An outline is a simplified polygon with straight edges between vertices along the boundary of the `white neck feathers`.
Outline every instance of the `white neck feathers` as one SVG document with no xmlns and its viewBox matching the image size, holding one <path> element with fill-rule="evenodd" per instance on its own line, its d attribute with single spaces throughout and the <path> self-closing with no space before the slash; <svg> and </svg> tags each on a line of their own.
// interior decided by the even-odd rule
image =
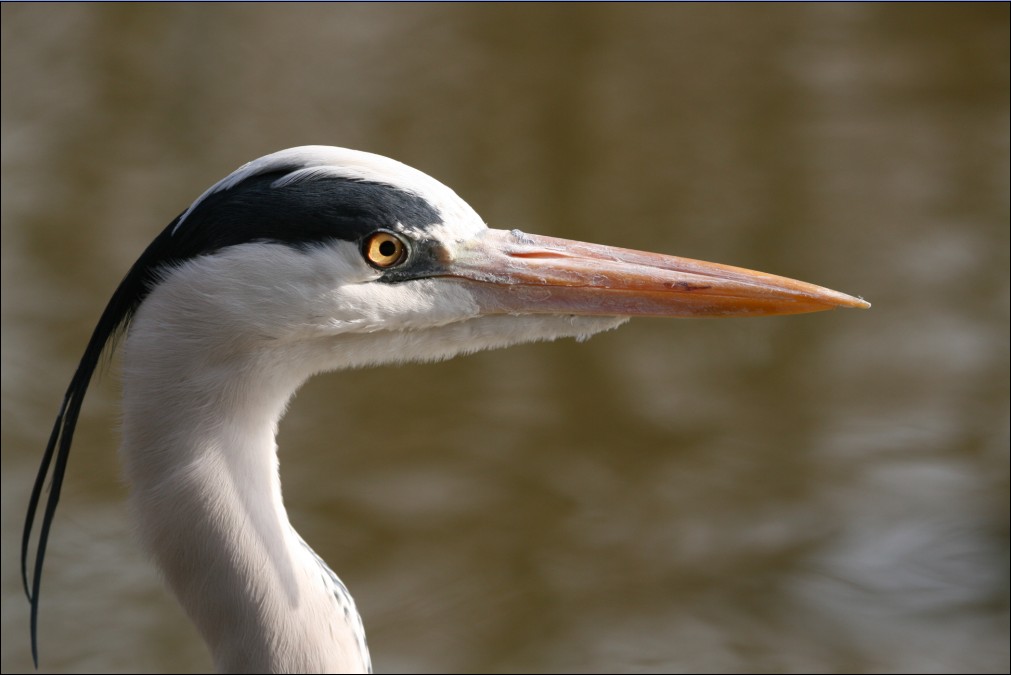
<svg viewBox="0 0 1011 675">
<path fill-rule="evenodd" d="M 275 440 L 277 424 L 291 395 L 311 372 L 259 349 L 249 349 L 219 341 L 213 336 L 226 334 L 200 325 L 200 341 L 185 331 L 192 319 L 172 315 L 156 290 L 139 309 L 124 349 L 124 410 L 122 454 L 136 518 L 145 543 L 171 587 L 209 645 L 218 670 L 233 672 L 352 672 L 370 668 L 360 617 L 342 585 L 291 528 L 282 500 Z"/>
</svg>

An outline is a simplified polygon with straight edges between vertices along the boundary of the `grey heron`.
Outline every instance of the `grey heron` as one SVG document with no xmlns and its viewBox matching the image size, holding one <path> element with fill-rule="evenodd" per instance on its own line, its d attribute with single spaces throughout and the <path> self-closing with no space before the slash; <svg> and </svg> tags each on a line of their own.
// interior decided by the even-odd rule
<svg viewBox="0 0 1011 675">
<path fill-rule="evenodd" d="M 32 655 L 38 664 L 37 627 L 43 562 L 83 398 L 102 354 L 120 332 L 124 332 L 122 459 L 141 540 L 211 650 L 215 667 L 221 671 L 304 672 L 371 671 L 371 663 L 360 616 L 346 587 L 292 528 L 282 502 L 275 432 L 289 399 L 301 384 L 315 373 L 382 363 L 439 360 L 463 353 L 561 337 L 583 338 L 618 326 L 633 316 L 679 317 L 789 314 L 843 307 L 869 307 L 863 300 L 810 284 L 738 268 L 663 255 L 488 228 L 475 211 L 449 188 L 421 172 L 383 156 L 327 146 L 306 146 L 279 151 L 247 163 L 204 192 L 155 238 L 122 280 L 102 314 L 62 401 L 31 495 L 22 541 L 22 577 L 31 608 Z M 38 538 L 29 575 L 31 532 L 39 517 Z"/>
</svg>

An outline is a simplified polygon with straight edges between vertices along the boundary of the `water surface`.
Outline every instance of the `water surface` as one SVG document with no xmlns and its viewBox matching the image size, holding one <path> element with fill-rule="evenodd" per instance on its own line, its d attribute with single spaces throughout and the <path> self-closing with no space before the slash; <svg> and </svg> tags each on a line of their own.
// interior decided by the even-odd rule
<svg viewBox="0 0 1011 675">
<path fill-rule="evenodd" d="M 305 142 L 344 145 L 395 156 L 454 186 L 492 225 L 751 266 L 871 299 L 874 309 L 756 320 L 639 321 L 590 341 L 532 345 L 437 364 L 367 370 L 316 378 L 296 398 L 281 428 L 283 478 L 289 509 L 300 532 L 347 582 L 362 610 L 377 671 L 755 671 L 759 672 L 1004 671 L 1009 669 L 1009 87 L 1008 6 L 570 6 L 6 5 L 2 6 L 3 671 L 30 670 L 27 609 L 18 580 L 17 551 L 28 490 L 58 402 L 105 300 L 147 242 L 209 185 L 249 158 Z M 88 396 L 47 561 L 41 617 L 42 670 L 57 672 L 206 671 L 206 650 L 135 545 L 116 464 L 118 389 L 115 360 Z"/>
</svg>

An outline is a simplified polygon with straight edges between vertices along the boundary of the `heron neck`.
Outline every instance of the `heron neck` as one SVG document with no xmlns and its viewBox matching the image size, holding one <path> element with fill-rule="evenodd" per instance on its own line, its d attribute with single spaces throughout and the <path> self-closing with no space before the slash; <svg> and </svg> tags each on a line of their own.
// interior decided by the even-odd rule
<svg viewBox="0 0 1011 675">
<path fill-rule="evenodd" d="M 369 669 L 368 655 L 356 608 L 341 584 L 291 527 L 282 499 L 275 434 L 287 402 L 304 378 L 295 371 L 261 366 L 262 358 L 209 362 L 207 352 L 185 354 L 176 343 L 167 351 L 148 339 L 140 316 L 124 349 L 124 408 L 122 453 L 134 511 L 143 540 L 169 584 L 210 647 L 217 668 L 222 671 L 287 672 L 327 672 Z"/>
</svg>

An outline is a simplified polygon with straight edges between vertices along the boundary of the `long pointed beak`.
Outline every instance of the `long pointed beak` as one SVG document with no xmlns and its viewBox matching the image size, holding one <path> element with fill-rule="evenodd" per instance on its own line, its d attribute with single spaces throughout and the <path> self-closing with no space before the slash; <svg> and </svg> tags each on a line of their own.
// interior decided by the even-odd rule
<svg viewBox="0 0 1011 675">
<path fill-rule="evenodd" d="M 838 307 L 867 308 L 871 303 L 833 290 L 779 276 L 708 262 L 503 230 L 491 230 L 456 251 L 446 266 L 445 275 L 475 282 L 467 285 L 485 314 L 571 314 L 575 315 L 683 317 L 779 315 L 820 311 Z"/>
</svg>

